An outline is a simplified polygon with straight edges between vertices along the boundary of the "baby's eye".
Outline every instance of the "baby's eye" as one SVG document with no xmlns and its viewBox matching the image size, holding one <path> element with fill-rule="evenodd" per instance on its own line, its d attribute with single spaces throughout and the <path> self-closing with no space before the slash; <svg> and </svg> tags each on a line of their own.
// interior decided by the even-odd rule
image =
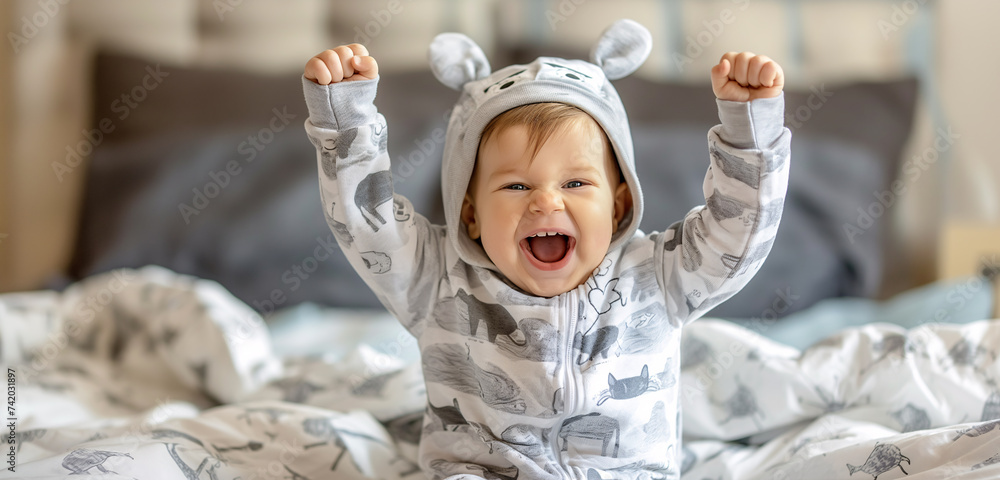
<svg viewBox="0 0 1000 480">
<path fill-rule="evenodd" d="M 567 189 L 568 188 L 578 188 L 584 186 L 584 183 L 580 181 L 571 181 L 566 184 Z"/>
<path fill-rule="evenodd" d="M 512 184 L 504 187 L 504 189 L 523 191 L 523 190 L 527 190 L 526 186 L 522 184 Z"/>
</svg>

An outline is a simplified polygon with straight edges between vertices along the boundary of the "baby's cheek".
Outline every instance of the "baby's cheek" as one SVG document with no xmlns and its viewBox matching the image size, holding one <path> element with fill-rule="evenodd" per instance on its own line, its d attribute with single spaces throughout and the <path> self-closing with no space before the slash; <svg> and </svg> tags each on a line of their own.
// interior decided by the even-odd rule
<svg viewBox="0 0 1000 480">
<path fill-rule="evenodd" d="M 506 261 L 510 261 L 519 247 L 512 239 L 514 233 L 505 228 L 501 222 L 486 220 L 483 226 L 483 235 L 481 239 L 483 246 L 491 260 L 499 266 Z"/>
<path fill-rule="evenodd" d="M 588 252 L 595 257 L 603 258 L 606 254 L 610 245 L 612 236 L 616 228 L 613 213 L 603 208 L 599 208 L 593 211 L 586 229 L 583 235 Z"/>
</svg>

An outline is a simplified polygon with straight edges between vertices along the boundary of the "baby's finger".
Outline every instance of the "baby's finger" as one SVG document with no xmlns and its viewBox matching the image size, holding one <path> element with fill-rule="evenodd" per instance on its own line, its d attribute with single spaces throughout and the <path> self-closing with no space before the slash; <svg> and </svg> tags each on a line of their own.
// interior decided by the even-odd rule
<svg viewBox="0 0 1000 480">
<path fill-rule="evenodd" d="M 306 78 L 320 85 L 328 85 L 332 80 L 332 76 L 324 61 L 317 56 L 310 59 L 305 66 L 304 75 Z"/>
<path fill-rule="evenodd" d="M 724 61 L 728 61 L 730 65 L 730 68 L 727 73 L 728 79 L 734 80 L 734 70 L 736 57 L 738 54 L 738 52 L 726 52 L 720 59 L 720 64 Z"/>
<path fill-rule="evenodd" d="M 344 79 L 350 78 L 354 73 L 353 60 L 355 53 L 349 46 L 343 45 L 337 47 L 334 49 L 339 56 L 342 66 L 342 73 Z"/>
<path fill-rule="evenodd" d="M 354 66 L 356 73 L 362 77 L 361 79 L 373 79 L 378 77 L 378 65 L 374 58 L 370 56 L 355 56 L 353 68 Z"/>
<path fill-rule="evenodd" d="M 771 59 L 763 55 L 758 55 L 753 57 L 749 60 L 747 78 L 749 85 L 753 87 L 769 86 L 762 77 L 762 69 Z"/>
<path fill-rule="evenodd" d="M 718 64 L 711 69 L 711 80 L 714 92 L 718 95 L 723 87 L 724 87 L 729 80 L 729 75 L 732 65 L 729 59 L 722 58 Z"/>
<path fill-rule="evenodd" d="M 768 88 L 773 86 L 777 71 L 773 62 L 772 62 L 761 65 L 761 69 L 759 73 L 759 80 L 762 87 L 766 87 Z"/>
<path fill-rule="evenodd" d="M 767 86 L 779 88 L 779 89 L 783 88 L 784 82 L 784 76 L 782 68 L 777 62 L 772 61 L 767 63 L 762 71 L 762 75 L 768 82 Z"/>
<path fill-rule="evenodd" d="M 750 59 L 755 55 L 751 52 L 742 52 L 737 55 L 736 56 L 733 67 L 733 71 L 729 76 L 742 86 L 748 86 L 748 70 Z"/>
<path fill-rule="evenodd" d="M 346 46 L 350 48 L 355 56 L 368 56 L 369 54 L 368 49 L 363 45 L 358 43 L 354 43 Z"/>
<path fill-rule="evenodd" d="M 336 83 L 342 81 L 344 77 L 342 63 L 337 52 L 333 50 L 325 50 L 315 57 L 322 61 L 328 70 L 331 77 L 329 83 Z"/>
</svg>

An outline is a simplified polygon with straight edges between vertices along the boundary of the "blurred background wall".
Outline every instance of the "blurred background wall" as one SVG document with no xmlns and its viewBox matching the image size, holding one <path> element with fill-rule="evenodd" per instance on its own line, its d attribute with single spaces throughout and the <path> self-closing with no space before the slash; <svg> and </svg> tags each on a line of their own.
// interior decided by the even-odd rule
<svg viewBox="0 0 1000 480">
<path fill-rule="evenodd" d="M 77 225 L 76 220 L 87 164 L 86 153 L 100 141 L 92 132 L 91 70 L 94 53 L 99 49 L 142 55 L 152 62 L 227 67 L 266 72 L 295 72 L 316 52 L 343 43 L 362 40 L 378 58 L 383 71 L 424 69 L 426 46 L 435 33 L 456 29 L 473 37 L 491 56 L 498 46 L 516 44 L 562 48 L 586 48 L 612 19 L 626 16 L 639 20 L 653 31 L 655 48 L 641 72 L 644 77 L 683 82 L 705 82 L 709 66 L 726 50 L 752 50 L 772 56 L 785 67 L 790 83 L 806 88 L 839 81 L 919 75 L 923 81 L 919 112 L 904 161 L 933 147 L 940 128 L 952 129 L 959 137 L 891 208 L 890 261 L 885 290 L 889 292 L 933 280 L 941 232 L 950 222 L 1000 223 L 1000 162 L 991 143 L 999 104 L 994 83 L 1000 76 L 1000 65 L 993 58 L 993 47 L 1000 43 L 1000 2 L 988 0 L 905 1 L 683 0 L 581 0 L 525 1 L 394 0 L 390 1 L 252 0 L 6 0 L 0 3 L 0 19 L 6 42 L 0 56 L 0 291 L 37 289 L 66 269 Z M 691 61 L 680 65 L 678 54 Z M 77 164 L 72 152 L 82 153 Z"/>
</svg>

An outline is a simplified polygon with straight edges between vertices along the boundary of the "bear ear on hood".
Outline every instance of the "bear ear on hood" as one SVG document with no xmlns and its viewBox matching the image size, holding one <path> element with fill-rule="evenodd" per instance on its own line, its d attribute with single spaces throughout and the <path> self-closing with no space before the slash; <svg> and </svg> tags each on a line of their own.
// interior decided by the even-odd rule
<svg viewBox="0 0 1000 480">
<path fill-rule="evenodd" d="M 458 33 L 443 33 L 436 36 L 429 47 L 428 56 L 432 72 L 441 83 L 455 90 L 460 90 L 468 82 L 485 78 L 492 72 L 488 60 L 480 47 L 468 36 Z"/>
<path fill-rule="evenodd" d="M 649 31 L 642 25 L 632 20 L 622 19 L 617 21 L 606 29 L 591 51 L 591 62 L 601 67 L 608 79 L 615 80 L 625 77 L 638 69 L 647 58 L 651 50 L 652 40 Z"/>
</svg>

